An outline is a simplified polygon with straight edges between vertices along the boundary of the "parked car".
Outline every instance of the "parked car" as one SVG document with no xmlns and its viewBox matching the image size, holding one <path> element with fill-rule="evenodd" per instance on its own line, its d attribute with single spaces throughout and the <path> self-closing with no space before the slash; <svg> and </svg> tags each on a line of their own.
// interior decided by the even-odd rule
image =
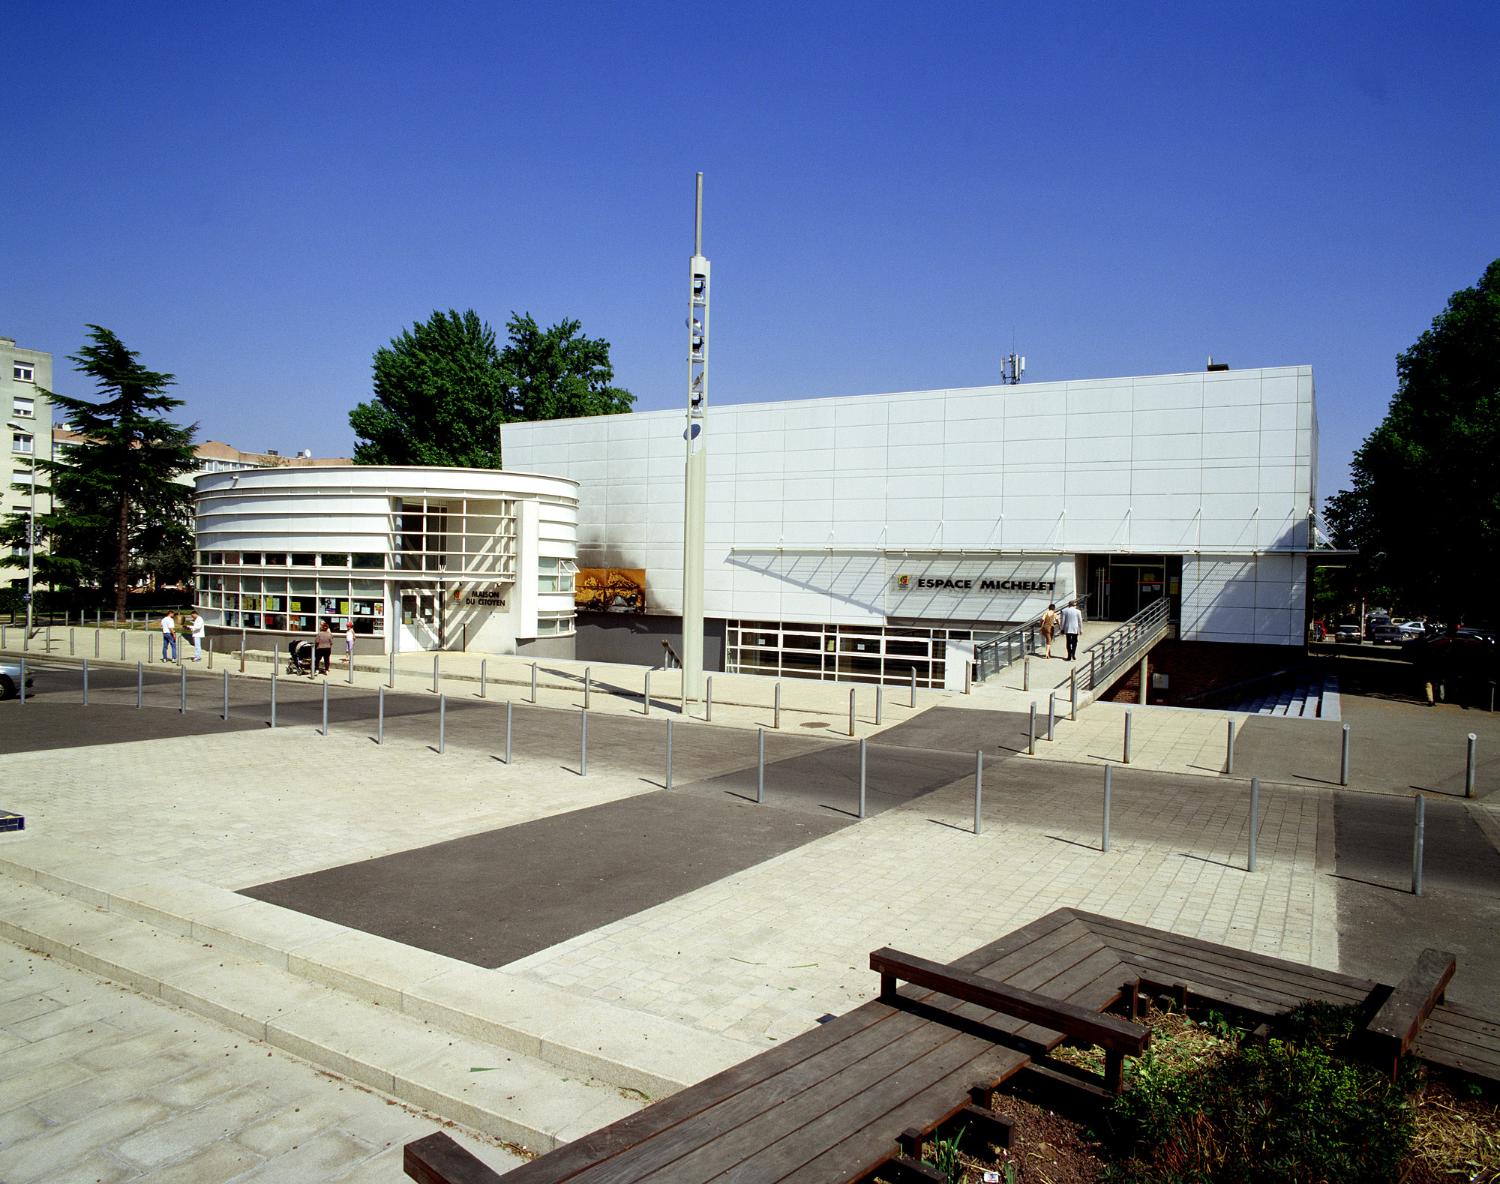
<svg viewBox="0 0 1500 1184">
<path fill-rule="evenodd" d="M 1399 628 L 1403 636 L 1403 640 L 1409 640 L 1426 637 L 1428 631 L 1424 622 L 1414 620 L 1410 620 L 1399 624 Z"/>
<path fill-rule="evenodd" d="M 0 699 L 7 699 L 19 696 L 21 667 L 19 662 L 7 662 L 0 662 Z M 27 671 L 26 688 L 30 690 L 34 681 L 31 672 Z"/>
<path fill-rule="evenodd" d="M 1371 640 L 1375 644 L 1390 644 L 1399 645 L 1405 640 L 1407 635 L 1403 633 L 1402 628 L 1393 624 L 1375 624 L 1370 631 Z"/>
<path fill-rule="evenodd" d="M 1336 627 L 1334 638 L 1337 643 L 1348 643 L 1359 644 L 1362 639 L 1361 628 L 1356 624 L 1341 624 Z"/>
</svg>

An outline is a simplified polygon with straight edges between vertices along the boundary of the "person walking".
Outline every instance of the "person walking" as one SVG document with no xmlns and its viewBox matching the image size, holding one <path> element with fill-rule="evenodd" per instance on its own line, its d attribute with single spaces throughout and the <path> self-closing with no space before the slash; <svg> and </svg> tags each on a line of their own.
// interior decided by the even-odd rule
<svg viewBox="0 0 1500 1184">
<path fill-rule="evenodd" d="M 346 620 L 346 627 L 344 636 L 346 653 L 346 666 L 352 668 L 355 638 L 355 632 L 352 617 Z"/>
<path fill-rule="evenodd" d="M 192 660 L 197 663 L 202 657 L 202 646 L 206 630 L 206 623 L 199 613 L 195 609 L 189 623 L 189 631 L 194 649 L 194 656 Z"/>
<path fill-rule="evenodd" d="M 162 662 L 177 662 L 177 653 L 176 620 L 174 611 L 168 610 L 159 623 L 162 635 Z"/>
<path fill-rule="evenodd" d="M 1067 661 L 1075 661 L 1078 642 L 1082 626 L 1082 615 L 1076 604 L 1071 603 L 1060 613 L 1060 623 L 1065 638 L 1067 650 Z"/>
<path fill-rule="evenodd" d="M 1059 616 L 1057 612 L 1055 603 L 1051 603 L 1041 617 L 1039 623 L 1041 638 L 1045 647 L 1044 656 L 1048 659 L 1052 658 L 1052 642 L 1059 623 Z"/>
<path fill-rule="evenodd" d="M 321 671 L 326 676 L 329 672 L 329 668 L 333 643 L 333 638 L 331 630 L 331 622 L 325 619 L 320 622 L 320 627 L 315 637 L 314 650 L 315 654 L 314 667 L 315 674 Z"/>
</svg>

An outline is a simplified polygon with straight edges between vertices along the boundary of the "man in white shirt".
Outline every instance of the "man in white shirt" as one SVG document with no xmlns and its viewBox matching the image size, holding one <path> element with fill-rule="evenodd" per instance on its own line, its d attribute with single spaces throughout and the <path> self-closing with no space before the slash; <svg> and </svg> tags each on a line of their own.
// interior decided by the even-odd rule
<svg viewBox="0 0 1500 1184">
<path fill-rule="evenodd" d="M 177 661 L 177 647 L 175 614 L 170 610 L 160 620 L 160 627 L 162 634 L 162 662 Z"/>
<path fill-rule="evenodd" d="M 1065 637 L 1067 650 L 1067 660 L 1075 661 L 1078 642 L 1082 626 L 1082 615 L 1076 604 L 1069 603 L 1062 611 L 1060 615 L 1060 624 Z"/>
<path fill-rule="evenodd" d="M 189 629 L 194 648 L 194 656 L 192 660 L 196 662 L 200 661 L 202 656 L 202 645 L 206 631 L 206 623 L 199 613 L 194 611 L 189 624 Z"/>
</svg>

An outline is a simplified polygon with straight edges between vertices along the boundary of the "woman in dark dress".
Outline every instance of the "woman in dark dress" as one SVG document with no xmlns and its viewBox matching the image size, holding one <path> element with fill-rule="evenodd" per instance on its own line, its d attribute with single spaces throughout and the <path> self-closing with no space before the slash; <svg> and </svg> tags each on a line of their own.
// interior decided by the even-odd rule
<svg viewBox="0 0 1500 1184">
<path fill-rule="evenodd" d="M 321 672 L 328 675 L 333 642 L 330 622 L 325 619 L 321 623 L 315 638 L 315 650 L 314 673 Z"/>
</svg>

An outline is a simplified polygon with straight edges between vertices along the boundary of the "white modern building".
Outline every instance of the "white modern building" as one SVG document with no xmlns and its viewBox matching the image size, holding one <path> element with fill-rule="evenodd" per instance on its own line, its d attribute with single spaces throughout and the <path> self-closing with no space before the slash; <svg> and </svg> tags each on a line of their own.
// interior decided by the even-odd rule
<svg viewBox="0 0 1500 1184">
<path fill-rule="evenodd" d="M 1052 602 L 1087 595 L 1090 616 L 1122 620 L 1166 593 L 1182 640 L 1282 646 L 1303 645 L 1318 445 L 1312 368 L 1293 366 L 842 397 L 715 407 L 706 422 L 709 463 L 705 611 L 710 623 L 705 666 L 789 676 L 905 681 L 914 669 L 923 685 L 958 685 L 974 638 L 1029 618 Z M 582 621 L 578 656 L 646 660 L 681 629 L 684 413 L 667 411 L 511 425 L 501 429 L 506 463 L 579 482 L 579 565 L 644 570 L 649 616 Z"/>
<path fill-rule="evenodd" d="M 51 512 L 49 484 L 44 474 L 32 474 L 31 461 L 52 459 L 52 404 L 46 393 L 52 386 L 52 354 L 17 346 L 14 338 L 0 337 L 0 410 L 5 418 L 4 447 L 0 452 L 0 519 L 12 513 L 29 514 L 34 503 L 37 516 Z M 0 581 L 24 589 L 27 561 L 25 547 L 0 551 Z"/>
<path fill-rule="evenodd" d="M 339 633 L 351 619 L 364 650 L 465 650 L 567 657 L 573 655 L 577 485 L 568 479 L 517 472 L 450 468 L 349 466 L 257 469 L 202 474 L 196 478 L 196 607 L 213 630 L 240 631 L 287 640 L 314 633 L 324 619 Z"/>
</svg>

